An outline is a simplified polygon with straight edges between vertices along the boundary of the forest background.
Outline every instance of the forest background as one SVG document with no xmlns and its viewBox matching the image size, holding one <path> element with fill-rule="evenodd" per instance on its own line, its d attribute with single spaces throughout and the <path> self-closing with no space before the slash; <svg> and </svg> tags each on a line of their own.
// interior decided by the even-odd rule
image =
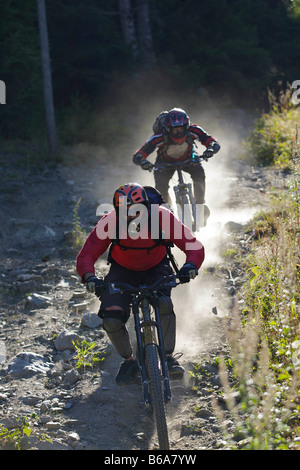
<svg viewBox="0 0 300 470">
<path fill-rule="evenodd" d="M 268 88 L 276 93 L 299 77 L 300 45 L 300 5 L 298 0 L 212 0 L 208 1 L 198 0 L 91 0 L 84 2 L 77 0 L 53 0 L 46 2 L 54 101 L 58 138 L 61 144 L 75 144 L 82 141 L 109 146 L 116 136 L 130 139 L 141 114 L 150 113 L 152 121 L 159 109 L 151 104 L 171 91 L 178 100 L 173 104 L 182 107 L 196 101 L 206 107 L 205 97 L 210 96 L 220 106 L 225 103 L 255 112 L 268 110 Z M 0 78 L 6 85 L 6 105 L 1 107 L 0 135 L 2 139 L 45 140 L 46 134 L 41 58 L 37 6 L 36 0 L 21 2 L 2 0 L 0 22 Z"/>
</svg>

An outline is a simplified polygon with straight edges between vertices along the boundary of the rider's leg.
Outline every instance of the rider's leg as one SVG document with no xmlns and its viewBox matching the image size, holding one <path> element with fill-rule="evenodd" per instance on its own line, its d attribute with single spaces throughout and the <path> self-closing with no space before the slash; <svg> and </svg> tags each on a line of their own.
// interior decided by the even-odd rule
<svg viewBox="0 0 300 470">
<path fill-rule="evenodd" d="M 130 359 L 132 352 L 132 350 L 128 333 L 125 324 L 129 318 L 130 306 L 129 304 L 130 298 L 124 294 L 117 294 L 113 295 L 105 294 L 101 298 L 101 306 L 98 314 L 103 320 L 103 327 L 109 337 L 115 348 L 124 359 Z M 125 276 L 123 268 L 115 263 L 112 263 L 109 271 L 105 278 L 105 282 L 110 283 L 123 281 Z"/>
<path fill-rule="evenodd" d="M 125 315 L 124 310 L 117 305 L 107 307 L 101 313 L 103 320 L 103 327 L 117 351 L 124 359 L 120 366 L 119 370 L 116 376 L 116 381 L 118 385 L 125 385 L 137 382 L 139 370 L 138 364 L 132 353 L 132 349 L 128 332 L 125 323 Z"/>
<path fill-rule="evenodd" d="M 132 349 L 129 336 L 127 329 L 125 325 L 124 316 L 124 311 L 118 304 L 113 306 L 107 307 L 101 312 L 101 316 L 103 319 L 103 328 L 106 332 L 115 348 L 120 355 L 122 357 L 127 360 L 132 358 Z"/>
<path fill-rule="evenodd" d="M 167 355 L 172 355 L 175 348 L 176 328 L 176 319 L 175 314 L 173 310 L 173 305 L 170 297 L 166 296 L 161 296 L 159 299 L 159 308 L 163 339 L 164 341 L 165 351 Z"/>
<path fill-rule="evenodd" d="M 172 202 L 168 191 L 169 189 L 169 182 L 172 177 L 174 173 L 174 170 L 170 169 L 172 170 L 166 169 L 168 170 L 160 171 L 155 171 L 154 175 L 155 185 L 156 189 L 162 194 L 162 196 L 167 204 L 172 205 Z"/>
<path fill-rule="evenodd" d="M 184 373 L 184 369 L 179 363 L 173 356 L 174 348 L 175 350 L 176 328 L 176 319 L 171 298 L 168 296 L 161 296 L 159 299 L 159 306 L 162 331 L 166 355 L 170 378 L 182 378 Z"/>
<path fill-rule="evenodd" d="M 188 170 L 192 178 L 194 187 L 194 194 L 195 200 L 197 207 L 197 227 L 204 227 L 208 218 L 210 214 L 210 210 L 205 203 L 206 185 L 206 179 L 204 170 L 202 166 L 198 165 L 192 167 Z"/>
</svg>

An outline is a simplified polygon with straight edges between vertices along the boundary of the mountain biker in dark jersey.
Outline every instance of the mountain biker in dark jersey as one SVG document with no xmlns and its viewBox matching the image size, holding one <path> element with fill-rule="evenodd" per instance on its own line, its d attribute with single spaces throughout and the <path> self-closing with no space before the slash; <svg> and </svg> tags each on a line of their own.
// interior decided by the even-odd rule
<svg viewBox="0 0 300 470">
<path fill-rule="evenodd" d="M 95 292 L 96 286 L 101 288 L 104 282 L 125 282 L 134 285 L 151 284 L 161 277 L 171 275 L 173 271 L 166 255 L 167 251 L 165 243 L 157 243 L 148 224 L 151 208 L 145 189 L 137 183 L 129 183 L 121 186 L 115 191 L 113 199 L 114 208 L 100 220 L 88 237 L 77 258 L 77 271 L 89 292 Z M 130 312 L 129 298 L 124 294 L 115 294 L 111 295 L 106 293 L 101 296 L 99 315 L 103 320 L 103 327 L 117 351 L 124 360 L 116 377 L 117 384 L 122 385 L 134 382 L 139 371 L 137 362 L 132 353 L 132 349 L 126 325 Z M 177 274 L 181 283 L 188 282 L 197 275 L 198 271 L 204 260 L 204 247 L 186 226 L 167 208 L 158 206 L 158 224 L 163 231 L 166 222 L 165 236 L 187 255 L 184 264 Z M 172 355 L 175 347 L 176 325 L 176 320 L 171 299 L 171 288 L 160 294 L 160 309 L 162 329 L 170 376 L 182 377 L 184 369 Z M 94 266 L 97 260 L 110 247 L 109 259 L 112 264 L 104 281 L 96 276 Z M 139 217 L 142 211 L 146 213 L 146 218 L 143 223 Z"/>
<path fill-rule="evenodd" d="M 157 153 L 156 164 L 167 162 L 178 162 L 192 157 L 194 142 L 198 141 L 206 147 L 204 154 L 204 158 L 210 158 L 220 150 L 220 145 L 212 136 L 207 134 L 203 129 L 196 124 L 190 124 L 190 120 L 185 111 L 179 108 L 174 108 L 168 112 L 164 112 L 158 117 L 158 121 L 161 117 L 161 125 L 157 127 L 156 132 L 146 141 L 142 147 L 137 150 L 133 157 L 133 162 L 145 170 L 150 170 L 155 166 L 151 162 L 147 160 L 148 156 L 157 149 Z M 196 204 L 205 204 L 205 173 L 201 163 L 199 163 L 189 167 L 185 167 L 184 171 L 188 172 L 191 176 L 194 184 L 194 194 Z M 172 168 L 168 168 L 162 171 L 156 171 L 154 175 L 155 185 L 165 199 L 171 206 L 168 194 L 169 182 L 175 172 Z M 206 219 L 210 212 L 207 206 L 204 206 L 205 214 Z"/>
</svg>

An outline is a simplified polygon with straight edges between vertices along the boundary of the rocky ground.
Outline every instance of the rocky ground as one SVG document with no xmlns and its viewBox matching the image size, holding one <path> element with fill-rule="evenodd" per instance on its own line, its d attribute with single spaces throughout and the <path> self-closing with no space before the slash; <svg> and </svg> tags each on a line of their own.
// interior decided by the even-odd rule
<svg viewBox="0 0 300 470">
<path fill-rule="evenodd" d="M 46 165 L 42 170 L 26 169 L 18 155 L 0 155 L 1 172 L 0 191 L 1 214 L 0 321 L 0 423 L 9 431 L 28 418 L 31 435 L 21 441 L 22 447 L 35 449 L 124 450 L 158 449 L 154 423 L 150 412 L 141 402 L 140 386 L 117 387 L 114 379 L 120 360 L 108 341 L 97 314 L 97 300 L 82 287 L 75 268 L 76 248 L 70 242 L 70 234 L 74 225 L 74 207 L 81 197 L 78 214 L 83 228 L 88 232 L 97 223 L 96 210 L 99 203 L 109 202 L 114 189 L 123 182 L 137 180 L 150 183 L 149 176 L 134 168 L 131 163 L 116 164 L 89 163 L 72 166 L 59 165 L 52 169 Z M 270 176 L 245 164 L 227 164 L 218 172 L 212 161 L 207 166 L 208 184 L 214 197 L 210 205 L 212 213 L 208 226 L 198 234 L 206 249 L 206 260 L 197 279 L 187 286 L 178 286 L 173 297 L 178 320 L 178 335 L 177 352 L 182 352 L 181 362 L 186 368 L 185 380 L 172 382 L 173 401 L 167 406 L 171 446 L 172 450 L 226 449 L 229 445 L 224 439 L 222 429 L 217 417 L 213 398 L 219 390 L 220 384 L 215 359 L 225 344 L 224 323 L 231 310 L 242 274 L 221 252 L 238 244 L 246 251 L 251 238 L 243 226 L 255 209 L 264 204 L 268 193 Z M 72 341 L 79 337 L 85 339 L 88 345 L 94 342 L 102 360 L 99 365 L 78 370 Z M 104 273 L 107 268 L 105 255 L 98 263 L 98 273 Z M 195 372 L 195 365 L 201 373 L 201 379 L 195 379 L 189 371 Z"/>
</svg>

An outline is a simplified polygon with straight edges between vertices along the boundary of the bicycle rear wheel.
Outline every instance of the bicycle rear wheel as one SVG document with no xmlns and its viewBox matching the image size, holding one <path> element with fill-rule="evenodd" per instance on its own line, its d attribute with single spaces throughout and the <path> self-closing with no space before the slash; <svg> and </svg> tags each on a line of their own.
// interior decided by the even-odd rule
<svg viewBox="0 0 300 470">
<path fill-rule="evenodd" d="M 162 450 L 169 450 L 169 442 L 167 425 L 165 404 L 164 399 L 162 382 L 160 368 L 159 370 L 158 352 L 156 346 L 152 344 L 146 346 L 146 365 L 148 373 L 149 386 L 150 388 L 151 404 L 156 424 L 159 444 L 159 448 Z"/>
</svg>

